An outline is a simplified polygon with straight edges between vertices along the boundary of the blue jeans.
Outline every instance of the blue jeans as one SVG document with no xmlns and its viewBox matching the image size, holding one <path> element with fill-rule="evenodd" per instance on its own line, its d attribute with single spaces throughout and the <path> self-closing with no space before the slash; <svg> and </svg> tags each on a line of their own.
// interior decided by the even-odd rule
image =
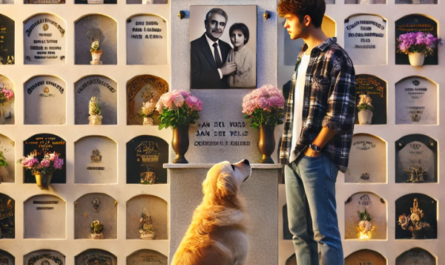
<svg viewBox="0 0 445 265">
<path fill-rule="evenodd" d="M 344 265 L 343 252 L 337 218 L 335 191 L 335 184 L 338 172 L 338 168 L 329 158 L 322 154 L 316 157 L 308 157 L 302 154 L 301 157 L 289 165 L 285 165 L 285 181 L 289 228 L 293 236 L 293 241 L 298 265 Z M 319 261 L 319 250 L 321 256 Z"/>
</svg>

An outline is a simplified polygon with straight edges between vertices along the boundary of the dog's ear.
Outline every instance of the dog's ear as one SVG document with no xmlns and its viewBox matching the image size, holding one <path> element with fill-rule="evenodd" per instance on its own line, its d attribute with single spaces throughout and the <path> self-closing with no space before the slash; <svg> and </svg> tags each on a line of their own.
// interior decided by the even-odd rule
<svg viewBox="0 0 445 265">
<path fill-rule="evenodd" d="M 238 189 L 235 179 L 231 174 L 227 173 L 221 173 L 218 178 L 217 185 L 217 193 L 218 197 L 222 198 L 226 198 L 236 196 Z"/>
</svg>

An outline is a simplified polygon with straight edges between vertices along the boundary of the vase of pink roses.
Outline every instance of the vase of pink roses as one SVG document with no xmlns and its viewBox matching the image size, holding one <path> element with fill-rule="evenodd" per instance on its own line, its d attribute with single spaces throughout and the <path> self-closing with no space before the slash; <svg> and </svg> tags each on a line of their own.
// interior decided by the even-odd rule
<svg viewBox="0 0 445 265">
<path fill-rule="evenodd" d="M 5 119 L 11 116 L 10 112 L 6 112 L 3 108 L 3 105 L 7 103 L 14 95 L 14 92 L 6 85 L 2 83 L 0 83 L 0 124 L 5 124 Z"/>
<path fill-rule="evenodd" d="M 51 153 L 45 153 L 41 161 L 40 161 L 32 154 L 22 158 L 18 162 L 22 164 L 25 169 L 30 170 L 36 179 L 37 186 L 43 189 L 48 189 L 50 183 L 53 175 L 54 171 L 62 169 L 63 163 L 63 159 L 59 158 L 59 155 L 55 152 Z"/>
<path fill-rule="evenodd" d="M 411 32 L 409 33 L 401 34 L 397 40 L 398 44 L 397 49 L 398 53 L 408 54 L 410 63 L 413 66 L 423 66 L 425 57 L 429 56 L 434 54 L 434 47 L 435 49 L 438 43 L 442 44 L 442 39 L 434 37 L 431 33 L 417 32 L 418 33 Z"/>
<path fill-rule="evenodd" d="M 170 127 L 173 129 L 172 146 L 177 155 L 173 162 L 176 163 L 189 163 L 185 158 L 185 153 L 187 152 L 189 144 L 189 125 L 194 124 L 199 118 L 199 113 L 202 109 L 202 102 L 196 97 L 192 96 L 190 92 L 173 90 L 162 95 L 159 100 L 156 106 L 157 111 L 160 113 L 160 119 L 159 130 Z"/>
<path fill-rule="evenodd" d="M 280 90 L 276 87 L 272 85 L 266 85 L 254 90 L 243 98 L 242 111 L 244 114 L 244 118 L 250 120 L 251 126 L 252 127 L 260 130 L 258 146 L 262 157 L 259 163 L 275 163 L 271 157 L 271 156 L 275 149 L 275 143 L 274 130 L 277 124 L 283 124 L 284 112 L 284 98 Z"/>
</svg>

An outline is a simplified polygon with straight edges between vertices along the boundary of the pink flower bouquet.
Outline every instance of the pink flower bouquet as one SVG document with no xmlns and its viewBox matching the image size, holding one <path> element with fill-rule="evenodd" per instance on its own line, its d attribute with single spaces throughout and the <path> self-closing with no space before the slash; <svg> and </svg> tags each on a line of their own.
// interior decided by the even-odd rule
<svg viewBox="0 0 445 265">
<path fill-rule="evenodd" d="M 194 124 L 199 117 L 199 113 L 202 109 L 202 102 L 196 97 L 192 96 L 190 92 L 173 90 L 173 91 L 166 93 L 162 95 L 157 103 L 156 108 L 160 115 L 160 122 L 159 129 L 167 128 L 171 126 L 174 130 L 178 125 L 183 125 Z"/>
<path fill-rule="evenodd" d="M 416 33 L 412 32 L 409 33 L 401 34 L 397 40 L 398 45 L 397 46 L 398 49 L 397 52 L 405 54 L 414 53 L 421 53 L 426 57 L 434 53 L 434 49 L 438 43 L 442 44 L 442 39 L 434 37 L 431 33 L 427 33 L 419 32 Z"/>
<path fill-rule="evenodd" d="M 45 153 L 44 157 L 43 158 L 39 163 L 39 160 L 33 155 L 29 155 L 26 157 L 24 157 L 18 161 L 18 162 L 22 164 L 25 169 L 30 170 L 31 170 L 33 174 L 40 173 L 48 175 L 52 175 L 53 174 L 55 170 L 61 170 L 64 162 L 63 159 L 59 158 L 59 155 L 55 152 L 53 153 Z"/>
<path fill-rule="evenodd" d="M 6 86 L 4 85 L 6 84 L 0 84 L 0 103 L 2 103 L 6 101 L 11 99 L 14 95 L 14 92 Z"/>
<path fill-rule="evenodd" d="M 270 125 L 275 126 L 283 123 L 283 119 L 284 115 L 283 111 L 284 107 L 284 98 L 280 90 L 276 87 L 272 85 L 266 85 L 254 90 L 243 98 L 242 111 L 245 115 L 244 116 L 245 119 L 250 119 L 251 127 L 258 129 L 259 126 L 264 125 Z"/>
</svg>

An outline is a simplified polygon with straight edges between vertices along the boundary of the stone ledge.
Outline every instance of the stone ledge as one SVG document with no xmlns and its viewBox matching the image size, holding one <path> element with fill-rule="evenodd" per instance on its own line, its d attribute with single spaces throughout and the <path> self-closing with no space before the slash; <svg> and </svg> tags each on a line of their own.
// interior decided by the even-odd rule
<svg viewBox="0 0 445 265">
<path fill-rule="evenodd" d="M 170 169 L 210 169 L 216 163 L 199 163 L 179 164 L 174 164 L 168 163 L 170 164 L 163 164 L 163 168 Z M 251 164 L 251 168 L 254 169 L 267 170 L 280 169 L 284 166 L 280 164 Z"/>
</svg>

